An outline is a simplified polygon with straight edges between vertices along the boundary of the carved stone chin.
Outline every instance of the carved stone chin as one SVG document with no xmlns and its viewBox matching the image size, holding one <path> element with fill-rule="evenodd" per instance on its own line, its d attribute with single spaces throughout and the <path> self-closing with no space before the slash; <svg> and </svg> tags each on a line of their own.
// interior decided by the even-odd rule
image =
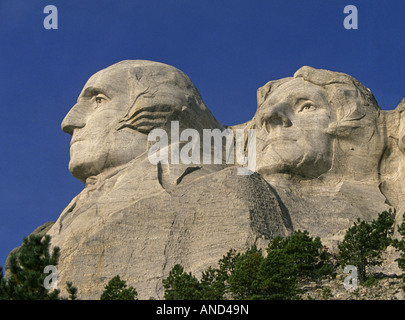
<svg viewBox="0 0 405 320">
<path fill-rule="evenodd" d="M 311 236 L 318 236 L 333 251 L 342 239 L 345 230 L 358 218 L 369 220 L 376 218 L 379 212 L 393 208 L 402 214 L 405 210 L 405 99 L 396 110 L 382 111 L 370 91 L 350 75 L 304 66 L 291 77 L 269 82 L 257 90 L 257 113 L 246 123 L 227 128 L 234 129 L 256 129 L 256 173 L 240 176 L 237 164 L 223 163 L 151 163 L 150 158 L 151 142 L 148 138 L 154 128 L 168 133 L 168 147 L 159 151 L 171 154 L 189 141 L 175 141 L 171 125 L 172 121 L 178 121 L 180 131 L 186 130 L 202 138 L 205 129 L 222 131 L 226 128 L 216 120 L 204 103 L 198 91 L 187 75 L 172 66 L 144 60 L 126 60 L 99 71 L 88 80 L 73 107 L 62 122 L 62 130 L 72 136 L 69 169 L 74 177 L 85 183 L 84 190 L 73 199 L 50 229 L 47 224 L 46 232 L 52 237 L 52 245 L 60 247 L 61 251 L 58 268 L 59 282 L 73 281 L 81 299 L 98 299 L 107 282 L 117 274 L 131 286 L 136 288 L 141 299 L 163 298 L 162 282 L 175 264 L 182 264 L 186 270 L 198 276 L 209 266 L 215 265 L 230 249 L 243 250 L 254 244 L 264 249 L 274 236 L 286 236 L 297 230 L 307 230 Z M 197 142 L 202 158 L 208 152 Z"/>
</svg>

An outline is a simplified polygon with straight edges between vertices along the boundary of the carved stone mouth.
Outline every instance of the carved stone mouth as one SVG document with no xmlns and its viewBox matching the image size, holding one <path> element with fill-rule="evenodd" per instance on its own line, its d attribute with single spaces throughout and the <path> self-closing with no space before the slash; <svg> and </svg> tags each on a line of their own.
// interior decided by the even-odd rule
<svg viewBox="0 0 405 320">
<path fill-rule="evenodd" d="M 78 139 L 72 138 L 70 142 L 70 145 L 71 147 L 74 143 L 79 142 L 84 140 L 82 139 Z"/>
<path fill-rule="evenodd" d="M 288 137 L 276 136 L 274 137 L 268 137 L 270 138 L 266 139 L 265 144 L 263 148 L 263 151 L 275 144 L 288 144 L 297 143 L 297 139 L 290 138 Z"/>
</svg>

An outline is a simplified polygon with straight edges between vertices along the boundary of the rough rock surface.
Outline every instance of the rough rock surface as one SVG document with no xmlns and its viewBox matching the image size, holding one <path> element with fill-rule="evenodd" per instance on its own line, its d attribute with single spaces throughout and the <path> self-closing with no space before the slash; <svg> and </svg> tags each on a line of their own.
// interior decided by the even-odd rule
<svg viewBox="0 0 405 320">
<path fill-rule="evenodd" d="M 304 291 L 302 295 L 302 299 L 307 300 L 404 300 L 405 294 L 402 288 L 404 285 L 402 277 L 394 275 L 388 275 L 380 274 L 375 276 L 375 281 L 367 285 L 359 285 L 357 289 L 346 290 L 344 286 L 344 280 L 347 275 L 339 273 L 336 279 L 326 279 L 316 282 L 308 282 L 300 284 L 300 288 Z"/>
<path fill-rule="evenodd" d="M 141 299 L 163 298 L 162 280 L 176 263 L 182 264 L 186 271 L 198 275 L 209 266 L 214 264 L 231 249 L 244 250 L 253 244 L 263 247 L 276 235 L 286 236 L 295 230 L 306 230 L 313 236 L 318 236 L 333 252 L 342 239 L 345 231 L 357 218 L 372 220 L 382 211 L 392 208 L 397 211 L 396 224 L 400 223 L 405 207 L 405 99 L 393 111 L 382 111 L 370 90 L 349 75 L 304 66 L 291 77 L 269 82 L 257 90 L 257 112 L 253 118 L 245 123 L 228 127 L 232 131 L 254 129 L 256 134 L 255 173 L 241 176 L 237 166 L 226 162 L 232 157 L 222 152 L 219 162 L 204 163 L 205 156 L 215 154 L 215 149 L 205 149 L 204 129 L 221 131 L 226 128 L 216 120 L 204 103 L 198 91 L 188 77 L 178 69 L 161 63 L 139 60 L 121 61 L 93 75 L 85 85 L 76 103 L 62 122 L 62 131 L 72 135 L 69 168 L 73 176 L 85 184 L 85 188 L 65 209 L 52 227 L 45 232 L 52 236 L 52 246 L 60 246 L 61 252 L 58 269 L 60 282 L 73 281 L 80 299 L 98 299 L 106 283 L 117 274 L 130 285 L 136 288 Z M 380 282 L 393 289 L 390 295 L 400 298 L 397 282 L 384 278 Z M 334 285 L 330 283 L 332 295 L 337 298 L 348 298 L 348 294 Z M 395 277 L 393 262 L 395 254 L 387 256 L 386 266 Z M 309 290 L 319 297 L 319 284 L 307 284 Z M 149 139 L 156 128 L 168 134 Z M 378 293 L 382 297 L 388 297 L 388 293 Z"/>
<path fill-rule="evenodd" d="M 257 90 L 258 108 L 253 119 L 235 128 L 257 129 L 256 171 L 266 179 L 278 194 L 290 216 L 294 230 L 300 229 L 309 231 L 313 235 L 319 235 L 328 246 L 334 249 L 343 238 L 344 232 L 358 218 L 369 221 L 377 217 L 378 213 L 391 208 L 397 210 L 397 224 L 404 211 L 403 195 L 404 187 L 404 149 L 403 145 L 404 129 L 404 100 L 394 111 L 382 111 L 371 92 L 354 78 L 346 74 L 304 66 L 297 71 L 294 76 L 269 82 Z"/>
<path fill-rule="evenodd" d="M 305 300 L 405 300 L 405 284 L 402 276 L 398 274 L 397 268 L 388 267 L 390 262 L 386 260 L 383 266 L 376 266 L 368 269 L 369 278 L 365 283 L 357 285 L 357 288 L 345 288 L 344 282 L 348 274 L 344 273 L 342 268 L 335 268 L 336 272 L 333 277 L 326 278 L 315 281 L 308 280 L 300 282 L 299 287 L 302 291 L 301 298 Z"/>
<path fill-rule="evenodd" d="M 261 246 L 266 245 L 266 240 L 277 235 L 285 235 L 289 233 L 288 219 L 284 216 L 277 199 L 270 190 L 270 186 L 257 174 L 242 176 L 237 175 L 235 168 L 229 168 L 180 185 L 170 192 L 163 190 L 159 193 L 151 196 L 146 196 L 120 209 L 116 209 L 113 203 L 107 201 L 95 203 L 94 198 L 85 199 L 82 207 L 86 206 L 86 210 L 77 213 L 74 209 L 60 218 L 48 233 L 52 238 L 52 244 L 62 248 L 59 266 L 59 280 L 61 284 L 70 279 L 79 289 L 79 298 L 98 299 L 105 284 L 114 276 L 118 274 L 137 290 L 141 299 L 156 298 L 163 298 L 161 281 L 176 263 L 182 264 L 186 269 L 198 275 L 209 266 L 214 264 L 232 248 L 242 250 L 254 244 Z M 109 193 L 104 190 L 98 196 L 107 197 Z M 69 215 L 75 217 L 70 220 Z"/>
</svg>

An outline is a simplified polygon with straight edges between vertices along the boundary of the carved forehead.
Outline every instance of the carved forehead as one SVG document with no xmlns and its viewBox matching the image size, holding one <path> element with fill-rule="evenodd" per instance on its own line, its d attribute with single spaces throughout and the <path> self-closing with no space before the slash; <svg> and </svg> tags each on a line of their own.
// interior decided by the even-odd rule
<svg viewBox="0 0 405 320">
<path fill-rule="evenodd" d="M 283 83 L 279 86 L 270 92 L 266 100 L 272 104 L 280 102 L 294 103 L 298 100 L 305 99 L 310 100 L 314 102 L 327 102 L 327 94 L 325 90 L 321 87 L 313 84 L 309 82 L 305 81 L 301 78 L 295 78 Z"/>
<path fill-rule="evenodd" d="M 372 110 L 380 110 L 377 102 L 372 92 L 356 79 L 349 75 L 344 73 L 321 69 L 316 69 L 308 66 L 304 66 L 298 70 L 294 75 L 294 78 L 301 78 L 316 85 L 324 87 L 330 96 L 331 99 L 335 97 L 336 91 L 341 91 L 342 94 L 347 96 L 348 98 L 361 100 L 363 106 L 369 107 Z"/>
<path fill-rule="evenodd" d="M 285 78 L 269 82 L 264 86 L 258 89 L 257 95 L 259 108 L 274 92 L 280 88 L 289 86 L 300 82 L 295 80 L 300 80 L 310 85 L 314 88 L 318 87 L 320 91 L 325 93 L 331 109 L 338 119 L 355 120 L 363 119 L 367 114 L 371 118 L 375 117 L 381 109 L 370 90 L 363 85 L 356 79 L 347 74 L 305 66 L 296 71 L 293 77 Z"/>
<path fill-rule="evenodd" d="M 141 129 L 146 132 L 152 127 L 161 127 L 172 120 L 180 120 L 190 127 L 199 128 L 217 128 L 222 126 L 213 116 L 204 103 L 197 89 L 187 75 L 175 67 L 157 62 L 142 60 L 124 60 L 98 72 L 91 77 L 82 91 L 82 95 L 89 87 L 103 92 L 111 99 L 115 95 L 125 95 L 128 103 L 123 102 L 126 110 L 121 121 L 124 127 L 129 127 L 140 130 L 139 120 L 142 116 L 150 122 Z"/>
<path fill-rule="evenodd" d="M 104 69 L 96 73 L 90 77 L 83 88 L 82 93 L 85 93 L 86 89 L 90 88 L 95 89 L 101 91 L 108 91 L 105 93 L 110 94 L 118 92 L 124 93 L 128 93 L 128 80 L 123 71 L 115 68 L 112 69 Z"/>
<path fill-rule="evenodd" d="M 177 87 L 188 88 L 193 88 L 194 86 L 188 76 L 178 69 L 172 66 L 157 62 L 142 60 L 125 60 L 109 67 L 99 72 L 109 72 L 113 74 L 117 77 L 128 78 L 135 77 L 139 81 L 149 81 L 154 85 L 163 84 L 172 85 Z"/>
<path fill-rule="evenodd" d="M 149 92 L 156 94 L 184 97 L 185 95 L 194 97 L 200 100 L 201 98 L 199 93 L 190 79 L 183 72 L 176 68 L 162 63 L 143 60 L 126 60 L 115 64 L 100 71 L 90 77 L 83 90 L 89 87 L 94 87 L 98 88 L 131 95 L 138 90 L 148 88 Z"/>
</svg>

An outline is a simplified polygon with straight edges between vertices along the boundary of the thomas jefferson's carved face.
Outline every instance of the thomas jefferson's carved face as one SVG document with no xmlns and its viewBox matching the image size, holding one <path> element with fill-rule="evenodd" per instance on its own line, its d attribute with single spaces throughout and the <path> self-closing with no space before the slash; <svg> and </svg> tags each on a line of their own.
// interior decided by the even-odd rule
<svg viewBox="0 0 405 320">
<path fill-rule="evenodd" d="M 128 162 L 146 151 L 146 145 L 147 135 L 129 128 L 118 129 L 120 120 L 130 104 L 128 81 L 125 73 L 121 70 L 113 67 L 98 72 L 89 79 L 78 98 L 77 102 L 66 116 L 62 123 L 62 130 L 72 135 L 70 153 L 69 169 L 74 177 L 84 182 L 88 177 L 96 175 L 110 167 L 115 167 Z"/>
<path fill-rule="evenodd" d="M 258 129 L 257 171 L 265 176 L 277 173 L 286 173 L 311 178 L 316 177 L 330 169 L 332 160 L 332 138 L 327 132 L 330 121 L 330 108 L 325 91 L 320 87 L 305 81 L 301 78 L 296 78 L 284 83 L 272 91 L 259 108 L 255 118 Z"/>
</svg>

